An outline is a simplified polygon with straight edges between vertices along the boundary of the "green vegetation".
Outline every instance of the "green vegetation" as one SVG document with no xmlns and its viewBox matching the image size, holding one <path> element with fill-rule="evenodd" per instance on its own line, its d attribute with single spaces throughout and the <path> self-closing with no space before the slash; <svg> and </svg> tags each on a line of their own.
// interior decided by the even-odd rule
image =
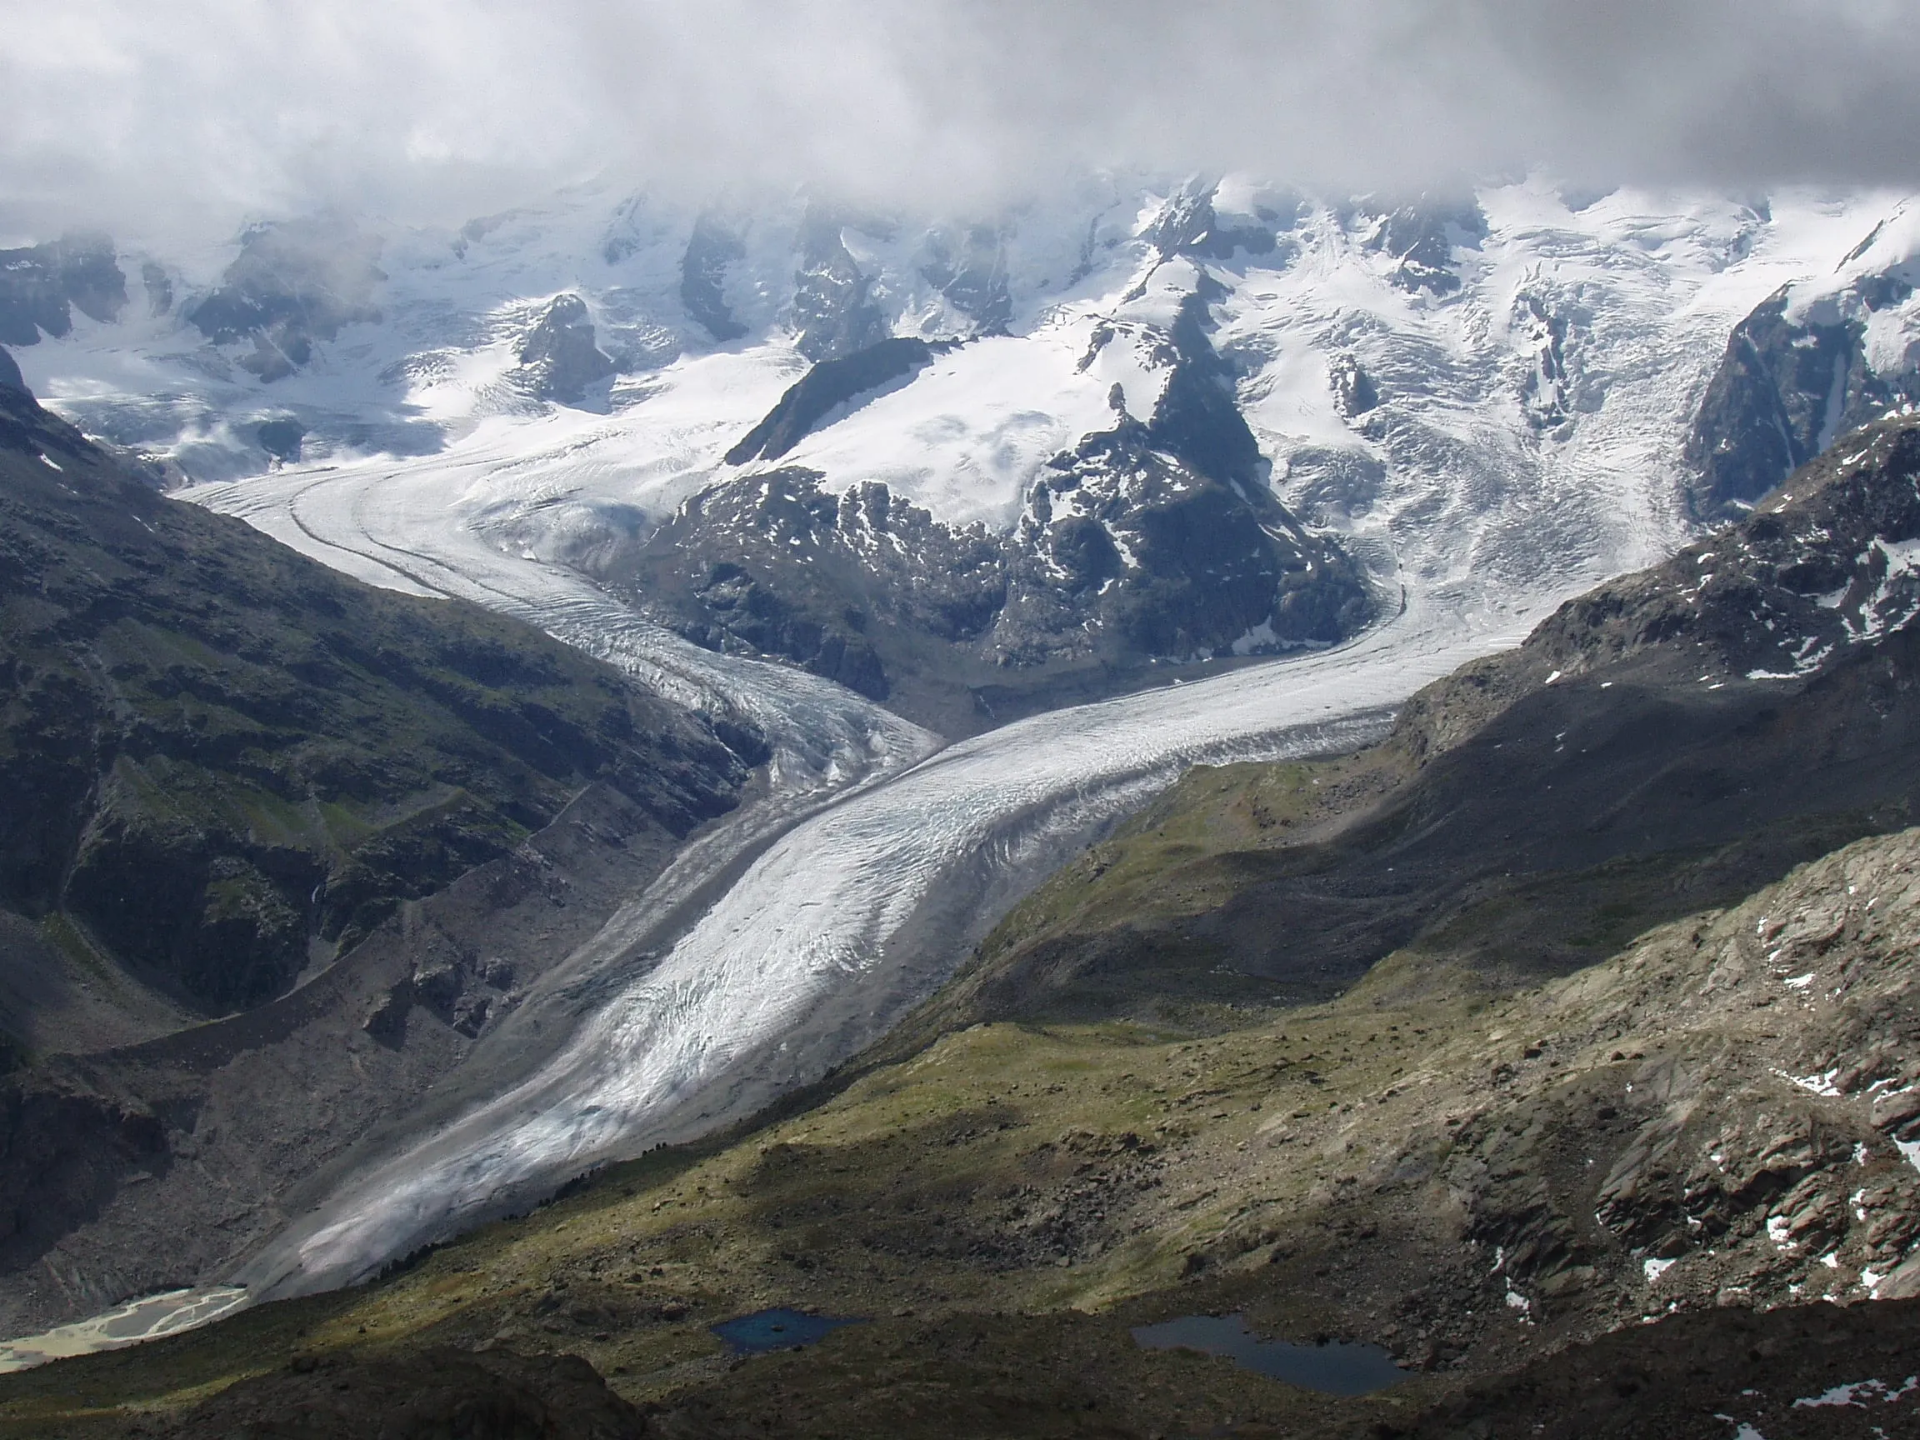
<svg viewBox="0 0 1920 1440">
<path fill-rule="evenodd" d="M 396 1355 L 443 1344 L 581 1353 L 670 1435 L 1013 1436 L 1197 1434 L 1231 1423 L 1251 1434 L 1348 1435 L 1412 1421 L 1468 1381 L 1679 1302 L 1708 1307 L 1729 1287 L 1768 1303 L 1854 1293 L 1904 1246 L 1890 1217 L 1920 1216 L 1920 1180 L 1873 1128 L 1874 1081 L 1915 1063 L 1896 1035 L 1915 1021 L 1913 956 L 1903 941 L 1919 905 L 1920 831 L 1853 845 L 1734 909 L 1659 928 L 1604 964 L 1533 988 L 1493 994 L 1469 968 L 1398 953 L 1344 997 L 1204 1037 L 1170 1040 L 1134 1023 L 976 1025 L 902 1061 L 870 1067 L 810 1108 L 732 1136 L 619 1165 L 527 1219 L 491 1225 L 362 1290 L 252 1310 L 207 1331 L 0 1380 L 0 1436 L 82 1435 L 86 1412 L 108 1433 L 129 1413 L 164 1419 L 226 1384 L 309 1356 Z M 1138 1352 L 1127 1327 L 1197 1312 L 1243 1311 L 1262 1332 L 1306 1343 L 1321 1335 L 1385 1342 L 1419 1372 L 1404 1386 L 1356 1401 L 1309 1394 L 1192 1354 Z M 805 1353 L 733 1361 L 707 1326 L 773 1304 L 872 1318 Z M 1819 964 L 1831 996 L 1786 1014 L 1775 959 Z M 1819 1097 L 1783 1077 L 1820 1065 L 1839 1045 L 1858 1062 L 1835 1095 Z M 1767 1216 L 1821 1238 L 1780 1250 Z M 1656 1292 L 1642 1270 L 1648 1252 L 1675 1258 Z M 1705 1220 L 1677 1221 L 1682 1194 Z"/>
</svg>

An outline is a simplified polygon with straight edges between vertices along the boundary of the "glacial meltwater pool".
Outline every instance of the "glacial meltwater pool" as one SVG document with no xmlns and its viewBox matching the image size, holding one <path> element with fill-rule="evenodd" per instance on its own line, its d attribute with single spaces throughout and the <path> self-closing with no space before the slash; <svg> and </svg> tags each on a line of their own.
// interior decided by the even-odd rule
<svg viewBox="0 0 1920 1440">
<path fill-rule="evenodd" d="M 859 1317 L 834 1317 L 807 1313 L 785 1308 L 773 1308 L 746 1315 L 714 1325 L 711 1330 L 739 1354 L 756 1354 L 814 1344 L 836 1329 L 867 1322 Z"/>
<path fill-rule="evenodd" d="M 1136 1343 L 1147 1350 L 1186 1349 L 1232 1358 L 1241 1367 L 1310 1390 L 1345 1396 L 1368 1394 L 1409 1378 L 1385 1348 L 1377 1345 L 1339 1342 L 1316 1345 L 1302 1345 L 1262 1339 L 1248 1327 L 1242 1314 L 1222 1316 L 1195 1315 L 1131 1329 Z"/>
</svg>

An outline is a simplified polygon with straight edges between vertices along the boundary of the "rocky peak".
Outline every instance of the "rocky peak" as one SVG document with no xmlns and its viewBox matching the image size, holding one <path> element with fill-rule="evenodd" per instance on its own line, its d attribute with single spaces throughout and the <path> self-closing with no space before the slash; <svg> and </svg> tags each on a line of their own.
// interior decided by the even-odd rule
<svg viewBox="0 0 1920 1440">
<path fill-rule="evenodd" d="M 34 345 L 45 334 L 59 338 L 70 333 L 72 308 L 102 324 L 116 321 L 127 300 L 125 276 L 118 267 L 113 241 L 104 235 L 72 234 L 43 245 L 0 251 L 0 342 L 12 345 Z"/>
<path fill-rule="evenodd" d="M 1204 287 L 1181 301 L 1168 337 L 1173 359 L 1171 373 L 1154 409 L 1148 429 L 1150 442 L 1209 478 L 1233 486 L 1264 486 L 1264 460 L 1236 401 L 1233 370 L 1215 350 L 1209 333 L 1211 326 Z"/>
<path fill-rule="evenodd" d="M 796 348 L 811 361 L 843 357 L 876 344 L 890 334 L 887 319 L 870 294 L 870 278 L 864 275 L 842 239 L 842 220 L 838 213 L 818 205 L 809 206 L 801 226 L 800 253 L 792 315 Z"/>
<path fill-rule="evenodd" d="M 1308 535 L 1262 483 L 1240 484 L 1233 469 L 1203 468 L 1167 440 L 1155 423 L 1123 418 L 1113 430 L 1088 436 L 1073 450 L 1056 457 L 1033 489 L 1009 548 L 1010 598 L 993 638 L 1003 665 L 1032 665 L 1057 657 L 1098 653 L 1172 660 L 1266 652 L 1337 641 L 1361 627 L 1371 615 L 1372 599 L 1356 567 L 1333 542 Z M 1195 446 L 1210 463 L 1231 450 Z"/>
<path fill-rule="evenodd" d="M 1140 236 L 1164 260 L 1180 254 L 1195 258 L 1229 259 L 1238 249 L 1254 255 L 1271 255 L 1277 243 L 1272 225 L 1260 222 L 1265 218 L 1244 217 L 1231 224 L 1224 224 L 1215 206 L 1217 187 L 1211 182 L 1195 179 L 1172 194 Z"/>
<path fill-rule="evenodd" d="M 587 388 L 615 374 L 616 363 L 597 347 L 593 322 L 585 302 L 577 295 L 565 292 L 553 299 L 524 339 L 518 353 L 522 379 L 537 398 L 575 404 L 583 398 Z"/>
<path fill-rule="evenodd" d="M 1424 199 L 1396 209 L 1379 217 L 1366 241 L 1366 247 L 1398 260 L 1392 282 L 1410 292 L 1424 291 L 1437 297 L 1453 294 L 1462 287 L 1453 256 L 1456 248 L 1477 248 L 1488 232 L 1487 221 L 1477 202 L 1436 202 Z"/>
<path fill-rule="evenodd" d="M 926 238 L 927 257 L 920 267 L 920 277 L 938 289 L 954 308 L 975 321 L 975 334 L 1004 334 L 1012 316 L 1005 237 L 999 227 L 977 223 L 954 230 L 936 226 Z"/>
</svg>

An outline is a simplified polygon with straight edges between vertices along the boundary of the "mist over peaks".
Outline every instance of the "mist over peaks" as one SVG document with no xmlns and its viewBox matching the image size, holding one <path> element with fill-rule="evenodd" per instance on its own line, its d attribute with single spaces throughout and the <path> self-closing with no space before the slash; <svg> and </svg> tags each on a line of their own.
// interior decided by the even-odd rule
<svg viewBox="0 0 1920 1440">
<path fill-rule="evenodd" d="M 1911 86 L 1920 40 L 1892 0 L 1631 0 L 1607 6 L 1510 0 L 1240 3 L 1059 0 L 1042 8 L 1003 0 L 725 0 L 647 5 L 558 0 L 537 10 L 472 0 L 341 0 L 323 7 L 261 7 L 238 0 L 181 0 L 163 7 L 99 0 L 44 7 L 9 0 L 0 89 L 12 102 L 0 139 L 0 238 L 19 244 L 88 225 L 135 237 L 230 236 L 243 220 L 335 208 L 450 224 L 587 177 L 707 196 L 721 188 L 808 185 L 876 203 L 982 207 L 1040 189 L 1073 165 L 1256 171 L 1304 184 L 1378 190 L 1434 189 L 1541 165 L 1575 183 L 1911 183 L 1920 169 L 1920 94 Z"/>
</svg>

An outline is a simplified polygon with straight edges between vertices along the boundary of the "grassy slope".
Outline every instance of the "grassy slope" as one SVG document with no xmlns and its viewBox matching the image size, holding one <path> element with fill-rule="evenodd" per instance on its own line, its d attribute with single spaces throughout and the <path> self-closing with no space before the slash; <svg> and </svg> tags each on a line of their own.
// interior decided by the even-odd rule
<svg viewBox="0 0 1920 1440">
<path fill-rule="evenodd" d="M 1661 928 L 1604 965 L 1524 991 L 1495 996 L 1433 958 L 1400 954 L 1347 996 L 1199 1039 L 1171 1039 L 1134 1024 L 975 1027 L 861 1078 L 816 1108 L 706 1150 L 665 1152 L 617 1169 L 525 1221 L 495 1225 L 366 1290 L 264 1309 L 197 1335 L 0 1381 L 0 1434 L 67 1433 L 78 1404 L 171 1407 L 300 1352 L 491 1341 L 584 1353 L 670 1434 L 755 1434 L 763 1416 L 808 1417 L 796 1432 L 844 1435 L 1139 1434 L 1201 1431 L 1230 1417 L 1317 1434 L 1410 1415 L 1460 1382 L 1676 1304 L 1708 1307 L 1727 1293 L 1765 1304 L 1862 1295 L 1862 1273 L 1894 1274 L 1920 1221 L 1920 1180 L 1875 1127 L 1874 1094 L 1920 1076 L 1920 1022 L 1910 936 L 1920 904 L 1920 832 L 1860 842 L 1732 910 Z M 1382 1340 L 1430 1374 L 1361 1402 L 1314 1397 L 1195 1356 L 1138 1354 L 1127 1325 L 1222 1308 L 1245 1310 L 1266 1332 L 1302 1341 L 1324 1334 Z M 876 1318 L 808 1352 L 732 1366 L 705 1326 L 774 1303 Z M 1836 1054 L 1849 1062 L 1833 1096 L 1816 1095 L 1785 1077 L 1833 1069 Z M 1642 1273 L 1646 1254 L 1676 1258 L 1656 1287 Z M 1821 974 L 1817 988 L 1784 985 L 1802 967 Z M 1774 1215 L 1793 1229 L 1784 1247 L 1762 1223 Z"/>
<path fill-rule="evenodd" d="M 311 960 L 314 946 L 340 950 L 366 934 L 392 908 L 517 845 L 594 778 L 609 780 L 675 833 L 726 807 L 744 776 L 743 763 L 690 717 L 636 690 L 615 672 L 524 626 L 461 603 L 413 599 L 375 590 L 324 569 L 239 523 L 160 497 L 18 391 L 0 389 L 0 706 L 0 905 L 47 924 L 55 946 L 97 948 L 197 1006 L 218 1012 L 270 996 Z"/>
</svg>

